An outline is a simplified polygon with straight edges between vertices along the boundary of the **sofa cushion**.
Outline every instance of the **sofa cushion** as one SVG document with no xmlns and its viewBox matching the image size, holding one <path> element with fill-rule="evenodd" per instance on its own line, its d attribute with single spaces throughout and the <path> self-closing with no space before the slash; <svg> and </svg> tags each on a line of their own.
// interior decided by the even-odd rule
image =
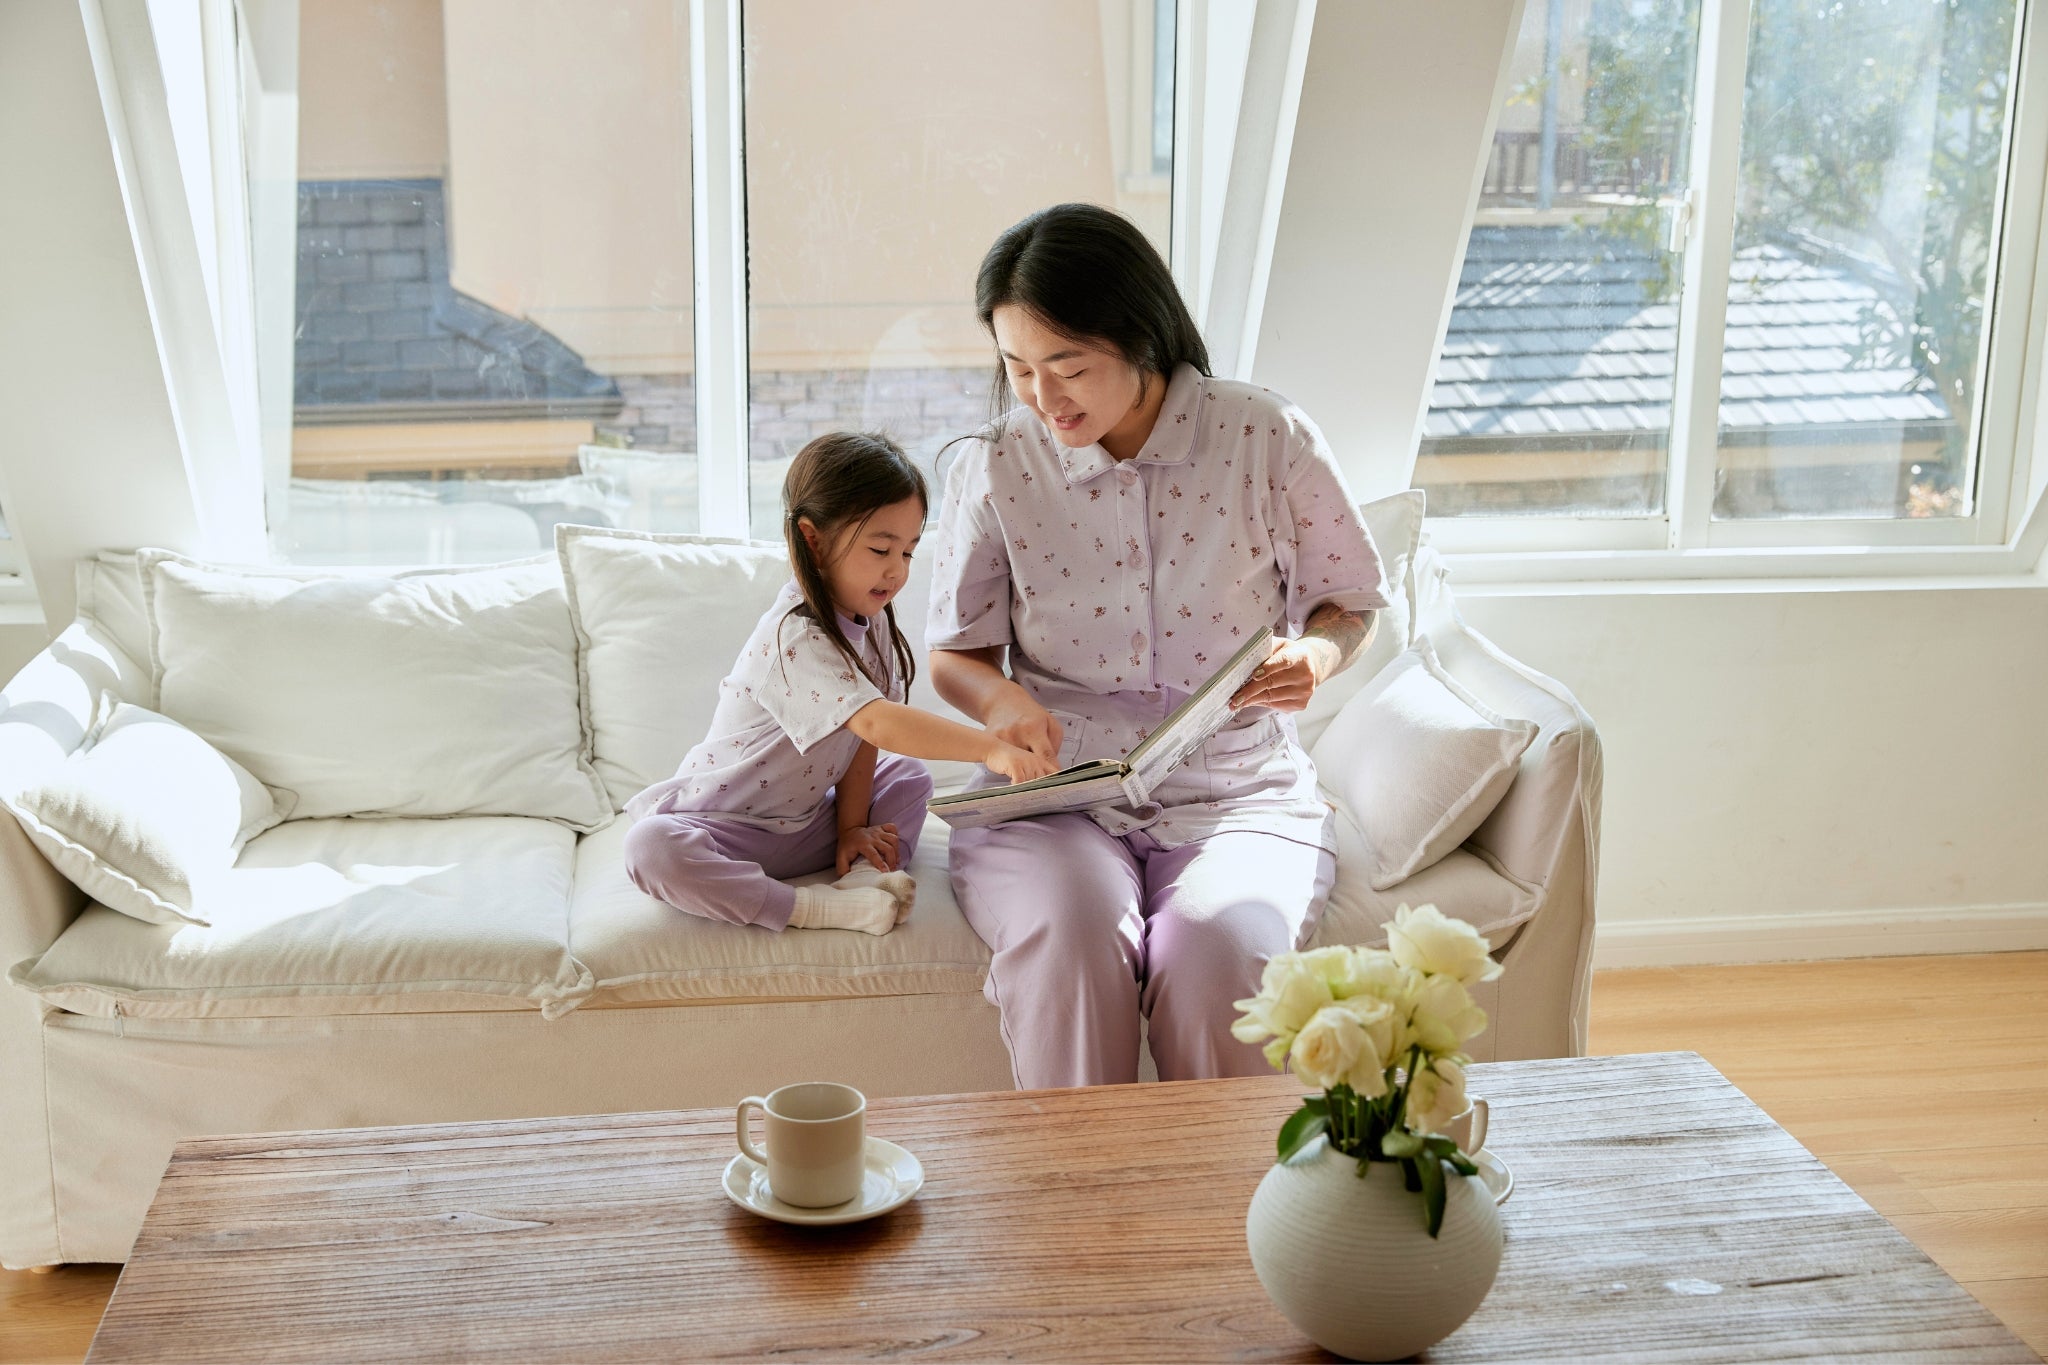
<svg viewBox="0 0 2048 1365">
<path fill-rule="evenodd" d="M 510 815 L 552 819 L 586 830 L 610 818 L 610 804 L 588 758 L 569 613 L 553 558 L 456 570 L 417 570 L 390 575 L 231 568 L 203 564 L 161 551 L 144 551 L 140 560 L 159 710 L 195 730 L 267 784 L 296 792 L 298 817 Z"/>
<path fill-rule="evenodd" d="M 1446 915 L 1469 922 L 1499 950 L 1516 927 L 1535 913 L 1541 902 L 1540 891 L 1515 879 L 1482 851 L 1460 847 L 1412 876 L 1383 890 L 1374 888 L 1370 870 L 1373 858 L 1364 833 L 1350 813 L 1334 802 L 1337 849 L 1336 879 L 1311 946 L 1338 944 L 1385 946 L 1386 928 L 1399 906 L 1434 904 Z"/>
<path fill-rule="evenodd" d="M 636 889 L 625 875 L 622 850 L 629 821 L 621 820 L 583 840 L 578 848 L 570 934 L 572 950 L 593 978 L 593 1005 L 657 1001 L 774 1000 L 976 992 L 983 986 L 989 954 L 954 902 L 947 867 L 947 826 L 929 818 L 910 869 L 919 887 L 911 918 L 882 937 L 846 930 L 772 930 L 717 922 L 680 911 Z M 825 872 L 796 882 L 830 880 Z"/>
<path fill-rule="evenodd" d="M 587 993 L 588 979 L 569 955 L 567 937 L 575 835 L 557 823 L 506 816 L 439 820 L 322 820 L 289 822 L 251 840 L 235 867 L 200 906 L 210 926 L 145 924 L 99 906 L 89 907 L 40 958 L 15 965 L 9 977 L 59 1009 L 105 1017 L 259 1017 L 524 1008 L 557 1014 Z"/>
<path fill-rule="evenodd" d="M 1343 706 L 1394 659 L 1413 643 L 1416 605 L 1415 563 L 1425 508 L 1424 491 L 1411 489 L 1360 506 L 1359 512 L 1380 557 L 1389 605 L 1379 613 L 1374 637 L 1362 656 L 1351 666 L 1314 691 L 1307 706 L 1294 719 L 1302 746 L 1311 749 Z"/>
<path fill-rule="evenodd" d="M 720 683 L 790 575 L 786 552 L 778 545 L 690 535 L 622 531 L 566 524 L 557 526 L 557 546 L 593 735 L 592 757 L 615 809 L 645 787 L 672 777 L 688 750 L 707 734 L 718 700 Z"/>
<path fill-rule="evenodd" d="M 225 874 L 250 838 L 280 822 L 291 808 L 288 792 L 282 812 L 273 793 L 239 765 L 190 730 L 161 715 L 102 694 L 99 719 L 83 745 L 45 779 L 4 802 L 41 853 L 72 882 L 102 904 L 143 921 L 162 924 L 207 923 L 194 899 L 210 882 Z"/>
<path fill-rule="evenodd" d="M 1521 758 L 1539 732 L 1536 723 L 1501 716 L 1476 698 L 1443 667 L 1426 637 L 1373 679 L 1329 726 L 1312 752 L 1321 785 L 1359 821 L 1370 846 L 1369 868 L 1375 888 L 1388 889 L 1439 860 L 1465 841 L 1493 810 L 1516 778 Z"/>
</svg>

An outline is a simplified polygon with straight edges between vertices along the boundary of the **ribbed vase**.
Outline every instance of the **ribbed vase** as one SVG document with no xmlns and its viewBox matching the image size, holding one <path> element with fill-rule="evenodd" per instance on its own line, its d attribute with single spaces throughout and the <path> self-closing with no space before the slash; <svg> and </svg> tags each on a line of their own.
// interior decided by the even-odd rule
<svg viewBox="0 0 2048 1365">
<path fill-rule="evenodd" d="M 1423 1195 L 1406 1190 L 1398 1163 L 1373 1163 L 1368 1178 L 1358 1178 L 1356 1159 L 1336 1152 L 1319 1136 L 1288 1160 L 1270 1167 L 1253 1197 L 1247 1219 L 1248 1248 L 1260 1282 L 1285 1317 L 1313 1341 L 1336 1354 L 1363 1361 L 1398 1360 L 1416 1354 L 1454 1332 L 1477 1308 L 1495 1281 L 1503 1250 L 1502 1224 L 1493 1197 L 1480 1178 L 1447 1175 L 1446 1211 L 1438 1238 L 1427 1235 Z"/>
</svg>

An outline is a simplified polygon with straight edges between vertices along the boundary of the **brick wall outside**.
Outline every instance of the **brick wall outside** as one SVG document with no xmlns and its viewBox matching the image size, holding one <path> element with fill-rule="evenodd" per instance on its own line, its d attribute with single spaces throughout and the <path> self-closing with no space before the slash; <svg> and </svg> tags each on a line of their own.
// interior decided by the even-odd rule
<svg viewBox="0 0 2048 1365">
<path fill-rule="evenodd" d="M 980 426 L 988 417 L 991 367 L 962 368 L 754 372 L 750 385 L 750 456 L 755 461 L 784 461 L 815 436 L 839 430 L 880 430 L 927 464 L 937 447 Z M 598 431 L 642 450 L 695 451 L 694 380 L 688 375 L 614 376 L 626 405 L 616 417 L 598 422 Z"/>
</svg>

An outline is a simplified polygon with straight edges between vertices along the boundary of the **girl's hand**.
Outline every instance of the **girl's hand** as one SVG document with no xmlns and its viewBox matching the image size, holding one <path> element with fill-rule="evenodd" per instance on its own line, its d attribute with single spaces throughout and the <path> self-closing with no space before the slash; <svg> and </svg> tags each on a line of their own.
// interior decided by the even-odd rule
<svg viewBox="0 0 2048 1365">
<path fill-rule="evenodd" d="M 983 720 L 985 727 L 990 734 L 1007 745 L 1026 750 L 1056 765 L 1063 736 L 1063 728 L 1060 722 L 1038 703 L 1020 686 L 1011 683 Z M 1005 770 L 988 761 L 986 765 L 1000 772 Z M 1049 767 L 1046 773 L 1057 770 Z"/>
<path fill-rule="evenodd" d="M 1035 780 L 1058 771 L 1056 761 L 997 739 L 992 742 L 989 755 L 984 759 L 984 764 L 1013 783 Z"/>
<path fill-rule="evenodd" d="M 899 868 L 900 844 L 897 827 L 893 822 L 879 825 L 859 827 L 839 831 L 834 877 L 845 877 L 856 858 L 865 857 L 878 871 L 889 872 Z"/>
<path fill-rule="evenodd" d="M 1324 639 L 1306 638 L 1275 641 L 1272 651 L 1229 702 L 1233 709 L 1259 704 L 1283 712 L 1298 712 L 1305 708 L 1313 692 L 1336 666 L 1336 648 Z"/>
</svg>

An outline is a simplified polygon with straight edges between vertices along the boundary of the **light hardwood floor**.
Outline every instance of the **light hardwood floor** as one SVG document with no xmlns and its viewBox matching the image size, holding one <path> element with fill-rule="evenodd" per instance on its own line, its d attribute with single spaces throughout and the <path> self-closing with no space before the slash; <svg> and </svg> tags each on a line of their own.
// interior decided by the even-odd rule
<svg viewBox="0 0 2048 1365">
<path fill-rule="evenodd" d="M 1591 1049 L 1598 1054 L 1688 1049 L 1701 1053 L 2033 1347 L 2048 1353 L 2048 952 L 1755 966 L 1637 969 L 1595 975 Z M 115 1266 L 72 1266 L 46 1276 L 0 1272 L 0 1362 L 81 1360 L 118 1272 Z"/>
</svg>

